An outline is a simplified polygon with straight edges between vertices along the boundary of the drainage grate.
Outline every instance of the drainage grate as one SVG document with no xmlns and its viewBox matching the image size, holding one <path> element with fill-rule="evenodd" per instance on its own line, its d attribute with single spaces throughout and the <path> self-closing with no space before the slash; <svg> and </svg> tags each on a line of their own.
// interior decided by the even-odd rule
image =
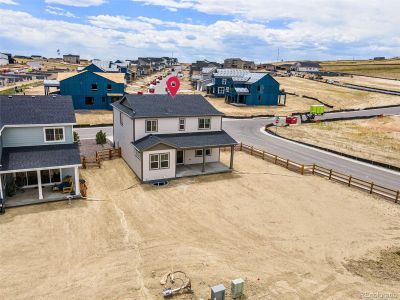
<svg viewBox="0 0 400 300">
<path fill-rule="evenodd" d="M 168 185 L 168 181 L 157 181 L 159 182 L 155 182 L 151 185 L 156 186 L 163 186 Z"/>
</svg>

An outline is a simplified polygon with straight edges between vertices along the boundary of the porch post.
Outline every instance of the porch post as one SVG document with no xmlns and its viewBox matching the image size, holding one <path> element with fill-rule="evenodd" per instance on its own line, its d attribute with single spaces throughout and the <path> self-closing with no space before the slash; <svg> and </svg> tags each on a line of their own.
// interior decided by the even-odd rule
<svg viewBox="0 0 400 300">
<path fill-rule="evenodd" d="M 230 163 L 230 169 L 233 169 L 233 165 L 234 151 L 234 147 L 236 146 L 231 146 L 231 150 Z"/>
<path fill-rule="evenodd" d="M 75 167 L 74 173 L 75 183 L 75 195 L 80 195 L 80 187 L 79 176 L 79 172 L 78 167 Z"/>
<path fill-rule="evenodd" d="M 41 178 L 41 174 L 40 170 L 37 170 L 37 176 L 38 184 L 39 200 L 42 200 L 43 198 L 42 183 Z"/>
<path fill-rule="evenodd" d="M 202 159 L 203 157 L 202 166 L 202 172 L 205 172 L 205 150 L 203 147 L 202 152 Z"/>
</svg>

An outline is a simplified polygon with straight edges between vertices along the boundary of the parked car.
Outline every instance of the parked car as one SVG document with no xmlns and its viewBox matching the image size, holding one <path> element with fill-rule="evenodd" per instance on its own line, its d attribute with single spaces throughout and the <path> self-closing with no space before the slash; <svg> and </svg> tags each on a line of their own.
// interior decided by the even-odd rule
<svg viewBox="0 0 400 300">
<path fill-rule="evenodd" d="M 161 80 L 163 79 L 163 76 L 159 76 L 158 79 Z"/>
<path fill-rule="evenodd" d="M 137 94 L 139 95 L 143 95 L 143 92 L 142 91 L 138 91 Z"/>
<path fill-rule="evenodd" d="M 148 92 L 151 94 L 154 94 L 155 90 L 154 88 L 149 88 Z"/>
</svg>

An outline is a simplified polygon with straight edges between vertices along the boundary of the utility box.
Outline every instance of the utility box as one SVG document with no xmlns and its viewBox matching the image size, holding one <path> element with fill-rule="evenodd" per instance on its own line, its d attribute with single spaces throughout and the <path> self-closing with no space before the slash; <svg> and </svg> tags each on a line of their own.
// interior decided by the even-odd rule
<svg viewBox="0 0 400 300">
<path fill-rule="evenodd" d="M 231 285 L 231 295 L 232 299 L 236 299 L 242 297 L 244 294 L 244 280 L 240 278 L 232 280 Z"/>
<path fill-rule="evenodd" d="M 221 284 L 211 287 L 211 300 L 224 300 L 225 298 L 225 288 L 223 284 Z"/>
<path fill-rule="evenodd" d="M 310 113 L 316 115 L 320 115 L 324 114 L 324 105 L 311 105 L 310 109 Z"/>
</svg>

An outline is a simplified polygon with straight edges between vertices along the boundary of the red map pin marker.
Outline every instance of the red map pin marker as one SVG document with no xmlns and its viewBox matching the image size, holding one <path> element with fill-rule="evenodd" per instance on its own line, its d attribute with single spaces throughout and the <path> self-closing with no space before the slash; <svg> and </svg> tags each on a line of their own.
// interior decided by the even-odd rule
<svg viewBox="0 0 400 300">
<path fill-rule="evenodd" d="M 179 77 L 173 76 L 167 80 L 166 85 L 168 90 L 174 98 L 178 91 L 180 86 L 180 82 L 178 78 Z"/>
</svg>

